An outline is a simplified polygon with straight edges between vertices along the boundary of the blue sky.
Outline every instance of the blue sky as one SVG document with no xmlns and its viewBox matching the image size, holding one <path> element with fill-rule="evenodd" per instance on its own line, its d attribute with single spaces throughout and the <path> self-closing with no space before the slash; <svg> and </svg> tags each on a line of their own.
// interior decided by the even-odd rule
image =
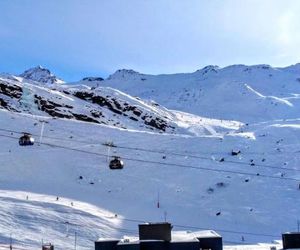
<svg viewBox="0 0 300 250">
<path fill-rule="evenodd" d="M 284 66 L 300 62 L 300 1 L 295 0 L 180 0 L 25 0 L 0 0 L 0 72 L 20 73 L 29 67 L 40 65 L 48 68 L 59 76 L 69 81 L 74 81 L 86 76 L 100 76 L 105 77 L 120 68 L 131 68 L 140 72 L 153 74 L 181 72 L 191 72 L 210 64 L 222 66 L 233 64 L 270 64 L 276 66 Z"/>
</svg>

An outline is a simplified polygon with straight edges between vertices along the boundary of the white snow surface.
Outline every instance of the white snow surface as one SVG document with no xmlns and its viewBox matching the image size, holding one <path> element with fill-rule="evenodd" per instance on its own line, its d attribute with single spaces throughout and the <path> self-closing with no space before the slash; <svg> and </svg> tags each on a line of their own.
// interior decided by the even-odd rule
<svg viewBox="0 0 300 250">
<path fill-rule="evenodd" d="M 98 82 L 89 82 L 90 86 L 109 86 L 120 90 L 134 96 L 138 96 L 143 99 L 154 100 L 160 104 L 170 109 L 179 110 L 198 115 L 211 118 L 243 121 L 244 123 L 283 118 L 293 118 L 300 112 L 299 108 L 300 74 L 300 63 L 286 68 L 274 68 L 268 65 L 256 65 L 252 66 L 242 65 L 234 65 L 223 68 L 215 66 L 208 66 L 193 73 L 185 73 L 165 75 L 151 75 L 143 74 L 130 70 L 118 70 L 104 81 Z"/>
<path fill-rule="evenodd" d="M 123 116 L 120 120 L 128 127 L 123 128 L 108 124 L 98 124 L 66 119 L 55 119 L 36 109 L 30 98 L 34 92 L 52 98 L 58 97 L 80 110 L 84 101 L 63 93 L 62 89 L 80 89 L 80 82 L 75 86 L 61 86 L 54 89 L 35 85 L 25 80 L 1 75 L 2 80 L 17 84 L 31 91 L 23 92 L 20 105 L 27 105 L 29 112 L 11 112 L 0 108 L 0 214 L 0 247 L 7 249 L 11 235 L 14 245 L 22 249 L 35 249 L 40 246 L 42 241 L 54 243 L 56 249 L 73 249 L 76 231 L 78 249 L 93 249 L 93 241 L 99 238 L 120 238 L 126 235 L 137 236 L 138 223 L 164 221 L 165 217 L 174 225 L 174 230 L 183 231 L 214 230 L 222 236 L 226 245 L 225 249 L 268 249 L 272 246 L 282 247 L 273 240 L 280 240 L 282 231 L 296 231 L 300 205 L 299 192 L 300 175 L 299 160 L 300 117 L 298 102 L 300 95 L 297 66 L 285 68 L 272 68 L 266 65 L 252 66 L 237 65 L 221 69 L 213 66 L 190 74 L 150 76 L 131 71 L 121 72 L 100 83 L 101 87 L 96 90 L 133 103 L 150 112 L 164 113 L 176 128 L 175 132 L 150 130 L 137 123 L 127 121 Z M 22 131 L 31 132 L 36 140 L 35 146 L 21 147 L 17 144 Z M 123 170 L 109 170 L 108 165 L 111 154 L 121 156 L 125 165 Z M 230 155 L 232 150 L 241 150 L 237 156 Z M 102 144 L 112 142 L 116 147 L 108 147 Z M 44 123 L 44 130 L 42 139 L 40 133 Z M 107 111 L 107 117 L 115 117 Z M 138 96 L 143 99 L 137 99 L 131 96 Z"/>
</svg>

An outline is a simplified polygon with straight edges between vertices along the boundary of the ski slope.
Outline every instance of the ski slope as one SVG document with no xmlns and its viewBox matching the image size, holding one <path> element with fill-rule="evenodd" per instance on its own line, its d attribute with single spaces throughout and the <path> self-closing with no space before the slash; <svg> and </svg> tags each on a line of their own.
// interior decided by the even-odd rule
<svg viewBox="0 0 300 250">
<path fill-rule="evenodd" d="M 1 239 L 6 243 L 11 233 L 15 241 L 27 245 L 39 245 L 43 239 L 51 242 L 59 247 L 71 246 L 74 242 L 74 232 L 78 232 L 78 245 L 84 249 L 90 249 L 94 240 L 101 236 L 118 237 L 135 234 L 140 221 L 162 221 L 165 217 L 175 225 L 174 229 L 194 230 L 198 228 L 215 229 L 224 236 L 224 240 L 244 243 L 267 242 L 280 238 L 280 232 L 295 229 L 299 212 L 298 185 L 300 177 L 297 151 L 299 128 L 299 120 L 294 121 L 258 124 L 246 130 L 255 134 L 255 139 L 228 134 L 222 137 L 202 137 L 129 131 L 93 124 L 75 121 L 55 119 L 46 119 L 45 129 L 41 144 L 30 147 L 18 147 L 18 131 L 26 130 L 38 136 L 41 128 L 40 117 L 28 116 L 0 111 L 1 127 L 15 132 L 1 131 L 1 156 L 0 160 L 1 172 L 0 182 L 1 194 L 1 212 L 9 215 L 2 218 Z M 125 168 L 120 171 L 109 170 L 107 160 L 108 148 L 101 144 L 109 141 L 118 146 L 110 149 L 109 155 L 120 155 L 125 163 Z M 230 156 L 231 150 L 236 148 L 240 149 L 242 154 L 238 156 Z M 264 168 L 263 165 L 279 167 L 280 169 Z M 250 166 L 251 159 L 259 166 Z M 156 208 L 159 194 L 160 207 Z M 144 151 L 127 148 L 142 148 Z M 226 230 L 245 233 L 230 233 Z M 224 156 L 225 162 L 219 162 Z M 245 242 L 240 242 L 243 235 Z M 220 217 L 215 215 L 221 211 Z M 65 225 L 68 220 L 69 228 Z"/>
<path fill-rule="evenodd" d="M 158 115 L 164 111 L 175 130 L 162 131 L 145 126 L 139 121 L 129 121 L 125 115 L 116 116 L 103 106 L 107 121 L 114 118 L 126 126 L 115 126 L 113 122 L 106 124 L 54 117 L 38 109 L 27 91 L 23 91 L 20 99 L 2 96 L 16 111 L 0 109 L 0 211 L 1 215 L 0 246 L 7 249 L 11 236 L 14 246 L 23 249 L 36 249 L 43 242 L 52 242 L 56 249 L 73 249 L 76 235 L 78 249 L 92 249 L 94 240 L 100 237 L 118 238 L 127 235 L 137 235 L 137 225 L 142 222 L 170 221 L 174 226 L 174 230 L 185 231 L 198 231 L 204 229 L 213 229 L 222 235 L 227 249 L 269 249 L 273 240 L 280 240 L 282 232 L 296 230 L 299 217 L 299 185 L 300 181 L 299 154 L 300 119 L 298 109 L 298 84 L 290 82 L 288 91 L 274 88 L 264 84 L 256 85 L 252 82 L 227 86 L 223 75 L 214 82 L 214 86 L 207 86 L 214 95 L 205 95 L 196 102 L 177 102 L 176 96 L 183 94 L 177 89 L 173 99 L 167 99 L 168 92 L 162 92 L 161 85 L 157 86 L 158 79 L 174 78 L 179 86 L 181 81 L 186 84 L 199 73 L 168 76 L 141 76 L 149 80 L 139 80 L 144 84 L 153 77 L 153 83 L 160 92 L 157 96 L 143 95 L 142 90 L 148 90 L 147 86 L 134 90 L 145 99 L 135 99 L 131 87 L 133 80 L 124 75 L 122 92 L 113 88 L 119 87 L 112 82 L 110 87 L 104 87 L 111 81 L 119 81 L 124 74 L 121 70 L 118 75 L 101 82 L 102 86 L 98 90 L 78 85 L 59 85 L 50 87 L 21 77 L 1 75 L 1 80 L 31 90 L 31 96 L 37 94 L 50 101 L 72 105 L 79 113 L 87 115 L 90 109 L 82 108 L 88 101 L 65 94 L 63 90 L 71 92 L 81 90 L 105 92 L 120 102 L 124 100 Z M 259 68 L 252 66 L 251 71 L 269 70 L 286 80 L 295 78 L 296 74 L 293 67 L 284 69 Z M 34 146 L 20 147 L 17 140 L 23 132 L 30 132 L 37 139 Z M 107 166 L 112 155 L 119 155 L 125 163 L 124 170 L 110 170 Z M 218 68 L 208 68 L 207 74 L 222 74 Z M 241 89 L 247 93 L 242 99 L 236 92 Z M 238 108 L 225 111 L 233 102 Z M 254 79 L 265 79 L 258 72 Z M 242 151 L 237 155 L 231 155 L 232 151 Z M 224 107 L 218 103 L 225 100 Z M 200 106 L 207 100 L 206 106 Z M 115 147 L 107 147 L 112 143 Z M 262 242 L 269 243 L 257 245 Z"/>
<path fill-rule="evenodd" d="M 184 73 L 165 75 L 151 75 L 139 73 L 132 70 L 119 70 L 103 81 L 77 82 L 76 84 L 81 83 L 85 83 L 95 87 L 102 87 L 109 86 L 146 100 L 153 100 L 166 107 L 210 118 L 242 121 L 246 123 L 266 120 L 295 118 L 299 112 L 300 70 L 299 63 L 285 68 L 277 68 L 266 65 L 232 65 L 227 67 L 221 68 L 217 66 L 209 66 L 192 73 Z"/>
</svg>

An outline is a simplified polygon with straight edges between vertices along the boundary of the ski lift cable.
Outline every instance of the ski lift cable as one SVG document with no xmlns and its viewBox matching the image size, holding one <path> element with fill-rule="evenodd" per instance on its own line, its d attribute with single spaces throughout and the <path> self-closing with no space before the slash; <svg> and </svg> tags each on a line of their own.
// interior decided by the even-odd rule
<svg viewBox="0 0 300 250">
<path fill-rule="evenodd" d="M 249 235 L 256 236 L 265 237 L 278 238 L 281 236 L 279 235 L 268 234 L 262 233 L 257 233 L 245 231 L 241 231 L 229 230 L 217 228 L 211 228 L 209 229 L 204 227 L 194 226 L 184 225 L 172 224 L 174 227 L 187 229 L 206 230 L 214 230 L 220 232 L 235 234 Z M 136 234 L 138 230 L 126 228 L 113 226 L 112 228 L 121 232 L 126 233 L 131 233 Z M 99 226 L 95 225 L 84 225 L 84 228 L 93 229 L 93 230 L 97 229 L 102 230 L 103 228 Z M 143 220 L 129 219 L 125 218 L 122 220 L 124 220 L 136 223 L 145 223 L 145 221 Z M 68 222 L 68 225 L 70 226 L 79 227 L 83 225 L 81 224 L 70 222 Z M 47 222 L 55 222 L 52 220 L 46 219 L 42 219 L 42 221 Z M 55 221 L 62 224 L 66 223 L 63 221 Z M 18 217 L 18 214 L 14 214 L 17 215 Z"/>
<path fill-rule="evenodd" d="M 241 234 L 257 236 L 257 235 L 265 237 L 282 237 L 279 235 L 268 234 L 260 233 L 253 233 L 245 231 L 238 231 L 222 229 L 214 229 L 217 231 L 228 233 L 232 233 L 236 234 L 237 233 Z M 207 228 L 194 226 L 190 226 L 180 225 L 173 224 L 174 227 L 182 228 L 193 229 L 206 230 L 210 230 Z"/>
<path fill-rule="evenodd" d="M 281 177 L 262 174 L 258 174 L 246 172 L 234 171 L 230 170 L 214 169 L 205 167 L 193 166 L 181 164 L 163 162 L 146 160 L 131 158 L 122 157 L 122 159 L 130 161 L 140 162 L 168 166 L 173 166 L 183 168 L 200 170 L 207 171 L 226 173 L 235 174 L 247 175 L 252 176 L 266 178 L 295 181 L 300 181 L 300 179 L 293 178 L 289 177 Z M 90 154 L 99 156 L 107 158 L 106 157 L 108 156 L 106 154 L 102 154 L 100 153 L 82 150 L 65 146 L 42 142 L 41 145 L 46 145 L 52 147 L 56 147 L 73 151 Z M 16 137 L 5 135 L 0 135 L 0 136 L 5 137 L 16 139 L 18 139 Z"/>
<path fill-rule="evenodd" d="M 154 150 L 137 147 L 121 146 L 117 145 L 113 145 L 112 147 L 131 150 L 149 152 L 153 153 L 166 154 L 172 155 L 179 156 L 209 160 L 213 160 L 209 157 L 205 156 L 195 155 L 194 152 L 189 152 L 181 153 L 170 151 L 158 150 Z M 89 145 L 97 145 L 110 146 L 105 142 L 96 143 L 91 143 L 91 141 L 85 141 L 73 139 L 69 139 L 58 137 L 46 136 L 42 136 L 45 138 L 53 139 L 58 140 L 75 142 L 84 143 L 89 143 Z M 257 163 L 254 165 L 262 167 L 280 169 L 290 171 L 300 171 L 296 169 L 279 167 L 262 164 Z M 241 164 L 248 165 L 250 164 L 246 162 L 227 160 L 225 161 L 230 163 L 237 164 Z M 22 134 L 25 132 L 21 132 L 12 130 L 4 129 L 0 129 L 0 131 L 12 132 L 15 133 Z M 260 154 L 262 153 L 252 152 L 247 152 L 247 154 Z M 299 153 L 300 151 L 296 151 L 294 152 L 289 152 L 290 154 Z M 223 152 L 215 152 L 215 154 L 219 154 Z M 40 136 L 37 134 L 32 134 L 32 135 L 36 136 Z M 189 154 L 192 153 L 194 154 Z M 212 154 L 214 153 L 209 153 Z"/>
<path fill-rule="evenodd" d="M 123 149 L 133 150 L 147 152 L 171 155 L 194 158 L 198 159 L 207 160 L 217 163 L 219 161 L 213 161 L 212 158 L 204 156 L 194 155 L 185 154 L 168 151 L 156 150 L 147 149 L 135 147 L 121 146 L 114 145 L 113 147 Z M 300 169 L 287 168 L 283 167 L 267 165 L 264 164 L 254 163 L 255 165 L 252 167 L 259 167 L 275 169 L 286 171 L 291 171 L 300 172 Z M 249 166 L 251 163 L 245 162 L 240 161 L 226 160 L 227 163 L 230 163 L 240 165 L 245 165 Z M 81 141 L 79 142 L 85 143 L 89 143 L 90 147 L 92 145 L 98 145 L 107 146 L 107 144 L 106 143 L 102 143 L 92 144 L 89 142 L 85 142 Z M 22 132 L 14 131 L 12 130 L 0 129 L 0 131 L 12 132 L 22 134 Z M 42 136 L 45 138 L 53 139 L 64 140 L 64 139 L 46 136 Z M 74 140 L 66 140 L 68 141 L 77 142 Z"/>
<path fill-rule="evenodd" d="M 181 164 L 172 163 L 156 161 L 145 160 L 133 158 L 125 157 L 121 158 L 125 160 L 139 162 L 152 164 L 153 166 L 162 165 L 167 166 L 171 166 L 188 169 L 193 169 L 198 170 L 215 172 L 222 173 L 226 173 L 244 175 L 252 176 L 256 177 L 267 178 L 283 180 L 295 181 L 299 182 L 300 180 L 295 178 L 289 177 L 273 176 L 264 174 L 260 174 L 245 172 L 229 170 L 218 169 L 214 169 L 206 167 L 193 166 Z M 78 152 L 83 153 L 95 155 L 107 158 L 107 155 L 105 154 L 78 149 L 65 146 L 42 142 L 41 145 L 46 145 L 51 147 L 55 147 L 64 149 Z M 0 135 L 6 137 L 10 138 L 17 139 L 16 137 L 5 135 Z"/>
<path fill-rule="evenodd" d="M 256 233 L 245 231 L 238 231 L 222 229 L 217 228 L 213 228 L 213 230 L 214 230 L 227 233 L 238 234 L 251 235 L 255 236 L 270 237 L 281 237 L 278 235 L 267 234 L 261 233 Z M 191 229 L 208 230 L 208 228 L 200 227 L 196 226 L 182 225 L 177 224 L 173 224 L 174 227 L 182 228 Z M 136 231 L 131 229 L 125 228 L 114 227 L 114 229 L 121 231 L 119 232 L 130 233 L 136 232 Z M 143 220 L 125 218 L 123 220 L 136 223 L 144 223 L 147 221 Z M 77 223 L 69 222 L 67 223 L 71 226 L 83 226 Z M 90 228 L 93 229 L 97 228 L 97 225 L 89 226 L 85 225 L 86 228 Z M 43 221 L 48 222 L 51 220 L 43 219 L 42 218 Z M 59 221 L 59 223 L 65 224 L 65 221 Z M 42 210 L 39 208 L 33 208 L 36 210 Z"/>
<path fill-rule="evenodd" d="M 281 237 L 281 235 L 269 234 L 261 233 L 257 233 L 245 231 L 240 231 L 221 229 L 215 228 L 211 229 L 203 227 L 193 226 L 184 225 L 172 224 L 172 226 L 179 228 L 189 229 L 204 230 L 213 230 L 226 233 L 237 234 L 247 235 L 264 237 L 279 238 Z M 119 230 L 122 232 L 129 233 L 138 233 L 138 231 L 133 229 L 123 228 L 114 227 L 114 229 Z M 123 220 L 129 221 L 137 223 L 145 223 L 145 221 L 141 220 L 136 220 L 128 219 L 124 218 Z M 96 226 L 86 226 L 85 224 L 85 227 L 93 229 Z M 80 226 L 79 224 L 71 224 L 73 225 Z"/>
<path fill-rule="evenodd" d="M 189 229 L 206 230 L 213 230 L 226 233 L 237 234 L 248 235 L 266 237 L 278 238 L 281 236 L 277 235 L 262 233 L 256 233 L 245 231 L 241 231 L 229 230 L 217 228 L 211 228 L 209 229 L 204 227 L 194 226 L 185 225 L 173 224 L 174 227 Z M 113 227 L 114 229 L 124 233 L 137 233 L 137 231 L 133 229 L 123 228 L 117 227 Z M 136 223 L 143 223 L 147 222 L 145 220 L 131 219 L 127 218 L 123 218 L 123 220 Z M 96 225 L 84 225 L 85 228 L 96 229 L 96 228 L 103 229 L 97 225 Z M 70 226 L 74 226 L 78 227 L 83 225 L 76 223 L 72 222 L 68 222 L 69 227 Z M 64 221 L 55 221 L 62 224 L 66 224 L 66 222 Z M 47 222 L 51 221 L 52 223 L 52 220 L 42 219 L 43 221 Z M 40 208 L 35 208 L 38 210 L 43 210 Z M 14 214 L 17 215 L 18 217 L 18 214 Z"/>
<path fill-rule="evenodd" d="M 156 150 L 152 150 L 138 147 L 134 147 L 122 146 L 115 145 L 112 147 L 115 147 L 132 150 L 144 151 L 156 153 L 166 154 L 170 154 L 180 156 L 185 156 L 193 158 L 200 158 L 200 159 L 205 156 L 194 155 L 200 152 L 199 151 L 195 152 L 188 151 L 180 153 L 172 151 Z M 106 142 L 97 142 L 91 143 L 91 141 L 77 140 L 73 138 L 73 139 L 68 138 L 56 137 L 43 135 L 44 138 L 47 138 L 57 140 L 74 142 L 83 143 L 87 143 L 95 145 L 99 145 L 108 146 Z M 0 127 L 0 131 L 11 132 L 19 134 L 23 134 L 25 132 L 15 131 L 16 130 L 2 129 Z M 263 153 L 255 152 L 247 152 L 247 154 L 250 154 L 263 155 Z M 216 154 L 227 153 L 229 152 L 209 152 L 209 154 Z M 285 154 L 290 154 L 299 153 L 300 151 L 297 151 L 293 152 L 285 152 Z M 38 134 L 32 133 L 33 136 L 41 136 Z M 277 154 L 274 152 L 269 152 L 266 154 Z M 199 153 L 205 154 L 208 152 L 201 152 Z M 268 166 L 266 165 L 261 165 L 264 166 Z"/>
<path fill-rule="evenodd" d="M 208 230 L 213 230 L 228 233 L 237 234 L 241 234 L 257 236 L 268 237 L 281 237 L 280 235 L 276 235 L 263 233 L 257 233 L 245 231 L 240 231 L 230 230 L 219 228 L 215 228 L 211 229 L 203 227 L 186 225 L 172 224 L 175 227 L 189 229 Z M 143 220 L 139 220 L 135 219 L 124 218 L 123 220 L 131 222 L 140 223 L 145 223 L 148 221 Z"/>
<path fill-rule="evenodd" d="M 151 152 L 164 154 L 168 155 L 173 155 L 186 157 L 195 158 L 199 159 L 212 161 L 212 158 L 208 157 L 195 155 L 183 154 L 179 153 L 155 150 L 144 149 L 140 148 L 135 148 L 124 146 L 115 146 L 116 148 L 120 148 L 134 150 L 138 151 Z M 277 169 L 289 171 L 300 171 L 300 170 L 296 169 L 280 167 L 272 166 L 268 165 L 260 164 L 255 163 L 255 166 L 260 167 Z M 231 163 L 241 165 L 245 165 L 249 166 L 251 164 L 249 163 L 240 161 L 226 160 L 227 163 Z"/>
<path fill-rule="evenodd" d="M 300 179 L 293 178 L 289 177 L 284 177 L 274 176 L 262 174 L 256 175 L 258 174 L 253 173 L 229 170 L 215 169 L 205 167 L 193 166 L 181 164 L 163 162 L 146 160 L 131 158 L 127 157 L 123 157 L 121 158 L 125 160 L 132 161 L 146 163 L 162 165 L 167 166 L 173 166 L 183 168 L 201 170 L 208 171 L 225 173 L 236 174 L 246 175 L 265 178 L 279 179 L 281 180 L 300 181 Z M 50 146 L 57 147 L 78 152 L 90 154 L 101 156 L 106 158 L 107 156 L 108 155 L 104 154 L 93 152 L 77 149 L 72 148 L 64 146 L 51 144 L 47 143 L 42 143 L 42 144 Z"/>
<path fill-rule="evenodd" d="M 258 176 L 256 174 L 248 173 L 233 171 L 221 170 L 205 168 L 201 168 L 192 166 L 177 164 L 170 163 L 166 163 L 151 161 L 137 159 L 127 158 L 123 158 L 123 159 L 142 162 L 159 164 L 173 166 L 177 166 L 196 169 L 211 171 L 220 172 L 232 173 L 246 175 L 253 175 Z M 249 232 L 235 231 L 231 230 L 219 229 L 214 229 L 217 231 L 230 233 L 239 234 L 251 235 L 267 237 L 281 237 L 278 235 L 262 234 Z M 78 151 L 78 152 L 92 154 L 101 156 L 106 157 L 106 155 L 93 152 L 83 151 L 85 150 L 76 149 L 59 145 L 57 145 L 46 143 L 40 143 L 46 145 L 65 149 L 69 150 Z M 298 179 L 282 177 L 271 176 L 265 175 L 261 175 L 258 177 L 263 177 L 274 178 L 284 180 L 292 180 L 299 181 Z M 196 229 L 208 229 L 206 228 L 191 226 L 186 226 L 174 224 L 175 227 L 187 228 Z M 115 228 L 118 230 L 124 230 L 124 232 L 129 232 L 129 231 L 133 232 L 134 230 L 123 228 Z M 5 137 L 13 139 L 19 139 L 17 138 L 12 136 L 6 135 L 0 135 L 1 137 Z M 139 220 L 124 219 L 124 220 L 136 222 L 143 222 L 145 221 Z M 75 225 L 73 222 L 71 225 Z M 94 225 L 90 227 L 94 228 Z"/>
</svg>

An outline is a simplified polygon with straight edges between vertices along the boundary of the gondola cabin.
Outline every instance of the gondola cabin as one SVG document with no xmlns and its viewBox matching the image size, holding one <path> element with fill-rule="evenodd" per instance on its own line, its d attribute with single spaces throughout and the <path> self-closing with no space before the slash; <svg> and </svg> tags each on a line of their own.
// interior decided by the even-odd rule
<svg viewBox="0 0 300 250">
<path fill-rule="evenodd" d="M 123 161 L 120 158 L 120 157 L 115 156 L 114 159 L 111 160 L 109 164 L 109 168 L 113 170 L 118 169 L 123 169 L 124 165 Z"/>
<path fill-rule="evenodd" d="M 52 243 L 46 243 L 48 244 L 43 244 L 42 246 L 42 250 L 54 250 L 54 245 L 50 244 Z"/>
<path fill-rule="evenodd" d="M 22 146 L 29 146 L 34 145 L 34 139 L 31 134 L 27 133 L 24 133 L 23 136 L 22 135 L 19 139 L 19 145 Z"/>
</svg>

